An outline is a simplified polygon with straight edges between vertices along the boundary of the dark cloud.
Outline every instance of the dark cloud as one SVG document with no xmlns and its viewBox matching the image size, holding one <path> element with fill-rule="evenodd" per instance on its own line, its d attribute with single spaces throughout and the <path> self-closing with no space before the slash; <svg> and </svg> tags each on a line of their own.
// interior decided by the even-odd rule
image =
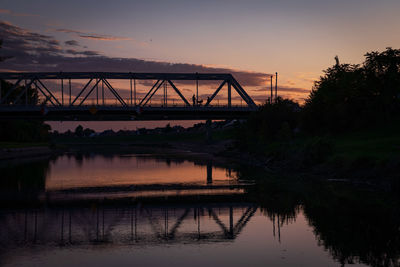
<svg viewBox="0 0 400 267">
<path fill-rule="evenodd" d="M 69 41 L 65 41 L 64 44 L 70 46 L 80 46 L 79 42 L 75 40 L 67 40 Z"/>
<path fill-rule="evenodd" d="M 81 51 L 73 49 L 63 50 L 60 46 L 58 41 L 51 36 L 36 33 L 20 28 L 9 23 L 0 21 L 0 35 L 3 39 L 3 43 L 2 56 L 12 56 L 13 58 L 0 63 L 0 69 L 4 69 L 18 71 L 62 71 L 66 72 L 70 71 L 91 72 L 149 72 L 182 73 L 231 73 L 244 86 L 259 86 L 264 85 L 269 74 L 254 72 L 249 72 L 224 68 L 216 68 L 200 65 L 181 63 L 172 63 L 151 61 L 132 58 L 123 58 L 107 57 L 96 51 Z M 66 29 L 61 29 L 66 32 L 71 31 Z"/>
<path fill-rule="evenodd" d="M 87 33 L 80 31 L 69 29 L 57 29 L 54 31 L 72 34 L 75 34 L 81 38 L 97 40 L 110 41 L 133 40 L 131 38 L 114 36 L 97 34 L 93 33 Z"/>
<path fill-rule="evenodd" d="M 73 49 L 69 49 L 65 51 L 67 54 L 76 55 L 94 56 L 98 56 L 100 55 L 99 52 L 95 51 L 78 51 Z"/>
<path fill-rule="evenodd" d="M 54 31 L 68 33 L 74 33 L 79 34 L 82 32 L 78 31 L 69 29 L 57 29 Z"/>
<path fill-rule="evenodd" d="M 50 56 L 58 55 L 62 50 L 58 41 L 53 38 L 53 37 L 28 31 L 19 27 L 15 26 L 8 22 L 0 21 L 0 35 L 3 41 L 1 52 L 1 55 L 11 59 L 6 60 L 3 64 L 8 66 L 15 70 L 22 64 L 29 64 L 29 61 L 32 61 L 34 57 L 39 57 L 43 54 Z M 11 67 L 12 65 L 16 65 L 17 66 Z"/>
</svg>

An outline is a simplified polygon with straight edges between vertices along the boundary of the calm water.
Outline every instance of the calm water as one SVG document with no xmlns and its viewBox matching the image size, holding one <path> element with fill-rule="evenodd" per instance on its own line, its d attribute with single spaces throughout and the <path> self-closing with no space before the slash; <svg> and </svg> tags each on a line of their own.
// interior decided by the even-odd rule
<svg viewBox="0 0 400 267">
<path fill-rule="evenodd" d="M 6 266 L 218 266 L 399 266 L 400 228 L 398 198 L 365 190 L 357 190 L 345 184 L 316 182 L 309 182 L 293 177 L 273 177 L 251 167 L 241 166 L 230 167 L 205 159 L 188 160 L 163 156 L 138 155 L 67 154 L 58 157 L 22 163 L 6 163 L 1 166 L 2 175 L 0 219 L 0 265 Z"/>
</svg>

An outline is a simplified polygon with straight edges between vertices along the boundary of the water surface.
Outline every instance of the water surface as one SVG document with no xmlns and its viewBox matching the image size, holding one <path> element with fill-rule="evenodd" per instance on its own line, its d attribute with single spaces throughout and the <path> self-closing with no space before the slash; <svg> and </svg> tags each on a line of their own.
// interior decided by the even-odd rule
<svg viewBox="0 0 400 267">
<path fill-rule="evenodd" d="M 54 158 L 22 163 L 7 164 L 2 166 L 2 207 L 0 211 L 0 265 L 5 266 L 179 266 L 323 266 L 399 266 L 400 235 L 399 210 L 397 199 L 387 195 L 383 198 L 377 193 L 366 190 L 358 190 L 348 185 L 316 182 L 310 183 L 287 177 L 271 177 L 259 170 L 246 166 L 228 166 L 205 158 L 189 160 L 175 157 L 127 154 L 66 154 Z"/>
</svg>

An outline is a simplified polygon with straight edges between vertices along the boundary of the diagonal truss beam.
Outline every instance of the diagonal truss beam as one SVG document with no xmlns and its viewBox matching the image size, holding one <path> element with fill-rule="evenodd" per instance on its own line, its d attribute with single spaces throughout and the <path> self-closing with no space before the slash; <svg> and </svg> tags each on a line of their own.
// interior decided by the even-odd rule
<svg viewBox="0 0 400 267">
<path fill-rule="evenodd" d="M 224 80 L 221 84 L 213 94 L 208 100 L 206 104 L 204 105 L 206 106 L 210 105 L 209 104 L 215 97 L 227 82 L 227 80 Z"/>
<path fill-rule="evenodd" d="M 169 234 L 169 237 L 174 238 L 176 233 L 176 232 L 184 220 L 188 215 L 190 211 L 190 208 L 187 208 L 183 214 L 178 218 L 176 222 L 172 227 Z"/>
<path fill-rule="evenodd" d="M 38 89 L 43 95 L 46 98 L 44 104 L 48 103 L 46 102 L 49 101 L 54 105 L 52 106 L 58 106 L 52 101 L 51 96 L 47 95 L 41 88 L 37 83 L 38 82 L 34 81 L 34 84 L 37 90 Z"/>
<path fill-rule="evenodd" d="M 208 210 L 211 215 L 216 223 L 220 226 L 225 235 L 229 235 L 229 230 L 227 228 L 222 222 L 219 218 L 211 208 L 208 209 Z"/>
<path fill-rule="evenodd" d="M 74 104 L 78 98 L 79 98 L 89 85 L 92 81 L 94 79 L 92 78 L 91 78 L 84 87 L 78 94 L 70 105 L 74 105 Z"/>
<path fill-rule="evenodd" d="M 101 79 L 104 83 L 117 99 L 123 106 L 127 106 L 127 104 L 125 102 L 112 86 L 107 80 L 103 78 L 104 79 Z"/>
<path fill-rule="evenodd" d="M 238 221 L 234 227 L 234 229 L 233 231 L 235 236 L 239 235 L 248 222 L 253 216 L 256 211 L 257 211 L 257 207 L 249 207 L 246 211 Z"/>
<path fill-rule="evenodd" d="M 152 92 L 156 87 L 161 80 L 157 80 L 156 82 L 152 87 L 141 101 L 140 100 L 139 106 L 143 105 L 142 104 Z"/>
<path fill-rule="evenodd" d="M 187 100 L 182 94 L 179 90 L 173 83 L 171 80 L 168 80 L 168 82 L 172 87 L 175 91 L 177 93 L 187 106 L 190 106 L 190 104 Z"/>
<path fill-rule="evenodd" d="M 163 84 L 165 81 L 166 80 L 161 81 L 156 88 L 146 100 L 143 104 L 144 107 L 147 103 L 153 96 Z"/>
<path fill-rule="evenodd" d="M 246 92 L 241 86 L 236 79 L 232 76 L 231 77 L 231 82 L 235 89 L 238 93 L 249 106 L 253 107 L 257 106 L 256 105 L 249 95 Z"/>
<path fill-rule="evenodd" d="M 15 101 L 15 103 L 18 103 L 24 93 L 27 93 L 28 89 L 34 81 L 36 79 L 31 79 L 29 83 L 24 85 L 24 88 L 16 98 Z"/>
<path fill-rule="evenodd" d="M 40 84 L 46 91 L 55 101 L 56 103 L 57 101 L 57 104 L 61 106 L 61 104 L 58 100 L 50 91 L 40 80 L 41 79 L 37 79 L 37 80 Z"/>
<path fill-rule="evenodd" d="M 98 79 L 91 89 L 84 98 L 79 104 L 80 107 L 83 103 L 92 92 L 96 87 L 99 83 L 101 79 Z"/>
</svg>

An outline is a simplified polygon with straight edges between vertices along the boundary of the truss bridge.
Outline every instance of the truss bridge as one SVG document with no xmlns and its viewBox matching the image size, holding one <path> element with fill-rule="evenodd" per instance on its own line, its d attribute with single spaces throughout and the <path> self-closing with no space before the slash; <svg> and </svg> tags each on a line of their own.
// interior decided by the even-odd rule
<svg viewBox="0 0 400 267">
<path fill-rule="evenodd" d="M 158 120 L 235 119 L 245 118 L 252 112 L 258 109 L 256 104 L 235 78 L 231 74 L 219 73 L 126 73 L 104 72 L 68 72 L 6 73 L 2 72 L 0 76 L 1 83 L 0 92 L 0 119 L 39 119 L 48 121 L 99 120 L 105 121 L 120 120 Z M 191 85 L 196 87 L 191 92 L 187 87 Z"/>
</svg>

